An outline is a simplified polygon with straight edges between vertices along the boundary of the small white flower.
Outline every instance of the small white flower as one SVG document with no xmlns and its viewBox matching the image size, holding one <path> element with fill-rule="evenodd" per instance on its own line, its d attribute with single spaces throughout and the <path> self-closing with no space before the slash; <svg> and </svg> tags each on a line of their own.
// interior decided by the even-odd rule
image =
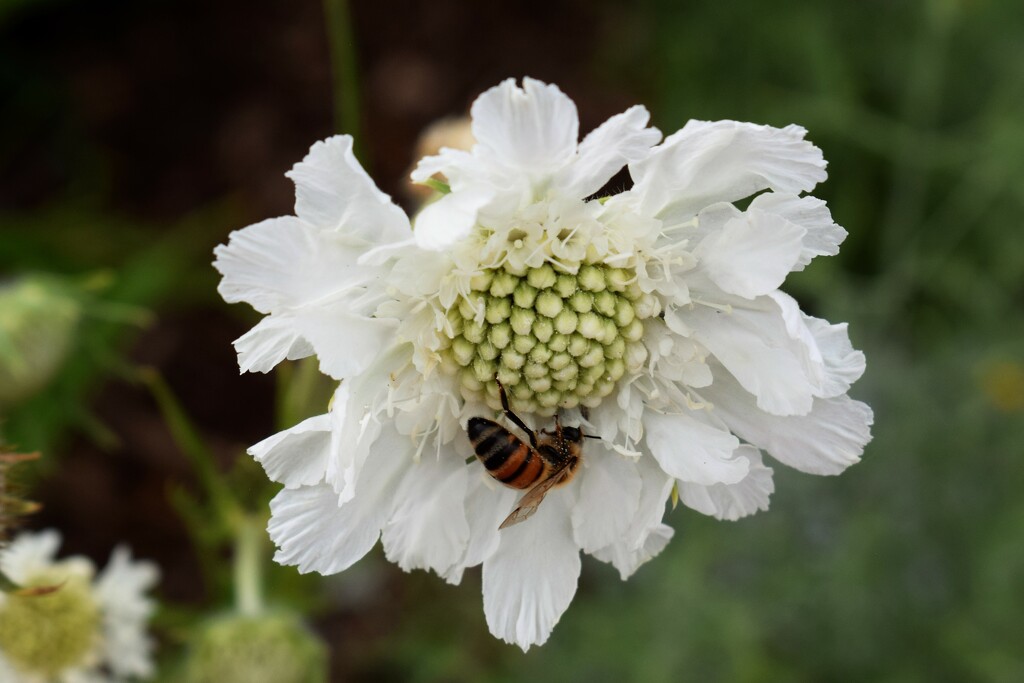
<svg viewBox="0 0 1024 683">
<path fill-rule="evenodd" d="M 241 369 L 268 370 L 283 359 L 317 355 L 322 371 L 341 381 L 330 411 L 253 446 L 250 452 L 285 489 L 273 501 L 269 532 L 278 547 L 277 561 L 326 574 L 345 570 L 381 540 L 387 557 L 404 569 L 426 568 L 456 584 L 467 567 L 483 564 L 484 614 L 493 634 L 524 649 L 544 642 L 575 594 L 582 551 L 615 565 L 624 579 L 664 548 L 673 532 L 661 519 L 674 486 L 685 505 L 718 518 L 735 519 L 765 509 L 774 484 L 761 452 L 808 473 L 835 474 L 857 461 L 870 438 L 871 410 L 845 394 L 864 369 L 864 358 L 849 342 L 845 327 L 808 317 L 779 288 L 788 273 L 805 267 L 815 256 L 835 254 L 845 234 L 820 200 L 800 195 L 826 178 L 822 156 L 797 125 L 781 129 L 744 123 L 692 121 L 662 142 L 642 106 L 614 116 L 579 142 L 576 105 L 556 87 L 525 78 L 522 88 L 509 80 L 479 96 L 472 109 L 473 150 L 446 150 L 422 160 L 412 176 L 421 182 L 440 173 L 452 191 L 422 210 L 412 226 L 361 170 L 344 135 L 316 144 L 290 175 L 297 184 L 296 217 L 277 218 L 236 232 L 216 253 L 225 300 L 248 302 L 268 316 L 236 343 Z M 575 478 L 550 493 L 529 522 L 497 529 L 516 504 L 517 492 L 494 481 L 474 456 L 464 429 L 470 417 L 499 418 L 498 378 L 507 389 L 513 409 L 535 429 L 550 428 L 554 416 L 601 439 L 587 441 Z M 633 187 L 608 198 L 595 195 L 625 165 Z M 756 194 L 743 211 L 731 204 Z"/>
<path fill-rule="evenodd" d="M 0 594 L 0 683 L 101 683 L 151 677 L 153 670 L 151 655 L 152 644 L 146 633 L 146 624 L 153 609 L 153 602 L 144 594 L 157 582 L 158 572 L 152 563 L 132 560 L 125 547 L 115 549 L 107 566 L 97 577 L 93 562 L 83 557 L 56 558 L 61 536 L 55 531 L 48 530 L 37 533 L 22 533 L 0 553 L 0 568 L 6 576 L 22 587 L 54 587 L 58 589 L 41 595 Z"/>
</svg>

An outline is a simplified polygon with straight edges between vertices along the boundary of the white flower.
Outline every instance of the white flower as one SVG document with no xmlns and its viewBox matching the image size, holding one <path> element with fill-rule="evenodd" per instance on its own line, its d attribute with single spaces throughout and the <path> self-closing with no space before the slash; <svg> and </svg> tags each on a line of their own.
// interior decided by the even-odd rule
<svg viewBox="0 0 1024 683">
<path fill-rule="evenodd" d="M 97 577 L 94 564 L 84 556 L 55 559 L 61 538 L 56 531 L 48 530 L 37 533 L 22 533 L 0 553 L 0 568 L 6 576 L 22 587 L 59 587 L 51 592 L 39 595 L 0 594 L 0 683 L 28 683 L 58 681 L 62 683 L 97 683 L 150 677 L 154 671 L 151 656 L 152 644 L 146 633 L 146 623 L 153 609 L 153 603 L 145 594 L 156 582 L 159 573 L 152 563 L 132 560 L 125 547 L 115 549 L 106 568 Z"/>
<path fill-rule="evenodd" d="M 614 565 L 625 578 L 665 547 L 673 532 L 661 519 L 673 487 L 685 504 L 706 514 L 732 520 L 765 509 L 774 484 L 761 452 L 809 473 L 834 474 L 857 461 L 870 437 L 871 411 L 845 394 L 864 369 L 864 356 L 852 348 L 845 327 L 806 316 L 778 289 L 789 272 L 801 269 L 816 256 L 835 254 L 845 234 L 819 199 L 800 196 L 825 178 L 823 157 L 796 125 L 783 129 L 733 122 L 692 122 L 663 141 L 639 105 L 610 119 L 579 142 L 576 106 L 557 87 L 526 78 L 521 89 L 511 79 L 482 94 L 472 108 L 473 150 L 445 150 L 420 162 L 413 179 L 443 176 L 452 190 L 418 214 L 414 229 L 360 169 L 344 135 L 317 144 L 291 174 L 297 185 L 296 217 L 277 218 L 236 232 L 216 253 L 224 299 L 248 302 L 268 316 L 236 343 L 241 368 L 266 371 L 282 359 L 316 355 L 324 372 L 341 381 L 330 411 L 253 446 L 250 452 L 285 489 L 273 501 L 269 530 L 280 562 L 327 574 L 344 570 L 381 540 L 387 557 L 406 570 L 424 567 L 457 584 L 467 567 L 483 564 L 484 613 L 493 634 L 524 649 L 544 642 L 575 594 L 582 551 Z M 497 378 L 507 388 L 513 409 L 535 429 L 551 428 L 554 416 L 601 439 L 586 441 L 579 470 L 567 485 L 553 489 L 530 520 L 499 531 L 498 526 L 516 505 L 518 491 L 499 485 L 476 459 L 464 429 L 471 416 L 501 419 Z M 611 197 L 596 194 L 625 165 L 634 186 Z M 756 195 L 743 211 L 730 203 Z"/>
</svg>

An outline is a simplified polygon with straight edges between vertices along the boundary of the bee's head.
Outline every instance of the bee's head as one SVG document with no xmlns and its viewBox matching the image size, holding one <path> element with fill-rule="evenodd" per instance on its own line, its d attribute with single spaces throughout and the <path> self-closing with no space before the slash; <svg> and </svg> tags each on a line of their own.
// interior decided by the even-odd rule
<svg viewBox="0 0 1024 683">
<path fill-rule="evenodd" d="M 576 427 L 562 427 L 562 437 L 569 442 L 581 442 L 583 435 L 580 429 Z"/>
</svg>

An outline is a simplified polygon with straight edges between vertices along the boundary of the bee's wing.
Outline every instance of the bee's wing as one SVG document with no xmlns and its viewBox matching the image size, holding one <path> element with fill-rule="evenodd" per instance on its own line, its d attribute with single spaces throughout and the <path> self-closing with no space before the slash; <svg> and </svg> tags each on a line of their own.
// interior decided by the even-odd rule
<svg viewBox="0 0 1024 683">
<path fill-rule="evenodd" d="M 563 466 L 528 491 L 521 500 L 519 506 L 499 525 L 499 530 L 523 522 L 534 514 L 547 493 L 558 483 L 562 480 L 564 472 L 568 467 Z"/>
</svg>

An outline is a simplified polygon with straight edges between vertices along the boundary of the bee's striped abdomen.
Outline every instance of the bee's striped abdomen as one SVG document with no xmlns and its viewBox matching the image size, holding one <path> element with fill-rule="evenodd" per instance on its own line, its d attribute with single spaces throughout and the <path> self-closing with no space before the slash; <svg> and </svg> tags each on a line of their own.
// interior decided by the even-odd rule
<svg viewBox="0 0 1024 683">
<path fill-rule="evenodd" d="M 545 469 L 544 463 L 531 447 L 507 429 L 492 421 L 482 418 L 474 417 L 469 420 L 467 432 L 477 457 L 484 465 L 490 475 L 504 484 L 514 488 L 522 489 L 527 488 L 537 481 Z"/>
</svg>

